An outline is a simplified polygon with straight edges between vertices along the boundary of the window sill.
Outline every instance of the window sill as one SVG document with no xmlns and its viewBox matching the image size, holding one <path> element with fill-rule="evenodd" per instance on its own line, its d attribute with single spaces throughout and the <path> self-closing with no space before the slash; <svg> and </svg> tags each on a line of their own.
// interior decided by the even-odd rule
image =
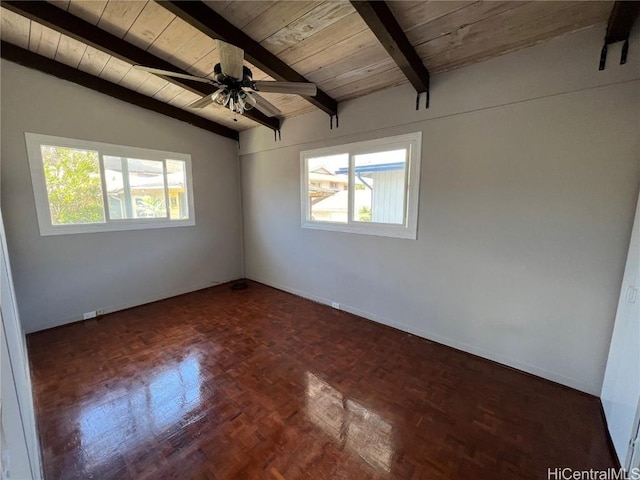
<svg viewBox="0 0 640 480">
<path fill-rule="evenodd" d="M 51 226 L 49 225 L 40 225 L 40 232 L 41 236 L 45 236 L 90 233 L 95 233 L 119 231 L 153 229 L 191 226 L 195 226 L 195 219 L 182 220 L 162 221 L 153 220 L 147 221 L 137 219 L 133 222 L 125 220 L 119 221 L 110 220 L 108 224 L 62 225 Z"/>
<path fill-rule="evenodd" d="M 301 228 L 320 230 L 335 231 L 347 233 L 352 233 L 368 235 L 389 237 L 414 240 L 417 240 L 417 231 L 402 225 L 397 226 L 382 224 L 347 224 L 331 222 L 314 222 L 306 221 L 301 224 Z"/>
</svg>

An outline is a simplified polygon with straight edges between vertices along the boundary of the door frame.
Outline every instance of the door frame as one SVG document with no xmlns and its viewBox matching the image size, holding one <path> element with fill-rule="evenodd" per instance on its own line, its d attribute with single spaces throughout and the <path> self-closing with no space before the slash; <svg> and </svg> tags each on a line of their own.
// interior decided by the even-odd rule
<svg viewBox="0 0 640 480">
<path fill-rule="evenodd" d="M 629 473 L 634 469 L 640 469 L 640 400 L 639 400 L 632 432 L 635 432 L 635 436 L 632 435 L 624 467 Z"/>
<path fill-rule="evenodd" d="M 6 342 L 11 372 L 20 413 L 20 419 L 25 437 L 26 448 L 32 479 L 39 480 L 43 478 L 41 455 L 36 425 L 30 371 L 27 353 L 26 338 L 20 322 L 8 253 L 4 225 L 1 210 L 0 212 L 0 306 L 3 335 Z"/>
</svg>

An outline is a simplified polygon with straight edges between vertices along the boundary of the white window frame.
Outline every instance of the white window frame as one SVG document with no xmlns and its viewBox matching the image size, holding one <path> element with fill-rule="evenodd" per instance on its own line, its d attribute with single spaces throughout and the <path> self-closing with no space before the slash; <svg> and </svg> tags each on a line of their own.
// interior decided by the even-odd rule
<svg viewBox="0 0 640 480">
<path fill-rule="evenodd" d="M 25 132 L 25 137 L 37 215 L 41 236 L 133 230 L 173 227 L 195 226 L 195 216 L 191 167 L 191 156 L 187 154 L 97 142 Z M 109 219 L 108 198 L 104 173 L 104 155 L 110 156 L 162 161 L 164 166 L 165 186 L 165 196 L 167 191 L 166 182 L 166 160 L 178 160 L 185 162 L 185 176 L 189 219 L 172 220 L 168 218 L 153 218 Z M 99 164 L 105 219 L 104 223 L 56 225 L 52 223 L 41 149 L 42 145 L 97 151 L 99 156 Z M 168 214 L 170 206 L 166 205 Z"/>
<path fill-rule="evenodd" d="M 301 227 L 305 228 L 411 239 L 417 239 L 417 228 L 420 178 L 421 146 L 422 132 L 413 133 L 310 150 L 300 152 L 301 168 Z M 405 212 L 403 224 L 395 224 L 353 221 L 353 216 L 355 173 L 355 155 L 395 150 L 408 149 L 408 155 L 405 179 Z M 348 218 L 347 223 L 337 222 L 315 221 L 310 218 L 310 209 L 308 191 L 309 182 L 308 173 L 308 159 L 313 158 L 336 155 L 343 154 L 349 154 Z"/>
</svg>

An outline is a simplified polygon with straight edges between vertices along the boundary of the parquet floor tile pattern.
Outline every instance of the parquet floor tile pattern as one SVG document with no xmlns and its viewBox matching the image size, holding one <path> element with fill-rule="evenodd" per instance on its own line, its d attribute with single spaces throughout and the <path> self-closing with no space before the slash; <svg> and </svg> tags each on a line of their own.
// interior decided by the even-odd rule
<svg viewBox="0 0 640 480">
<path fill-rule="evenodd" d="M 547 468 L 602 469 L 615 466 L 596 398 L 429 341 L 253 282 L 248 289 L 235 291 L 224 285 L 107 315 L 98 320 L 67 325 L 28 336 L 38 426 L 46 479 L 269 479 L 274 480 L 321 479 L 547 479 Z"/>
</svg>

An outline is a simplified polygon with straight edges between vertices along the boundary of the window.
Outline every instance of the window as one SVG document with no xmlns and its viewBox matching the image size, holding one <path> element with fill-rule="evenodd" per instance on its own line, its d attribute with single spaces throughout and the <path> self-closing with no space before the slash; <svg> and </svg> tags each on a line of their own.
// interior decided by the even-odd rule
<svg viewBox="0 0 640 480">
<path fill-rule="evenodd" d="M 191 179 L 191 162 L 190 155 L 27 133 L 25 133 L 39 225 L 41 235 L 50 235 L 195 225 Z"/>
<path fill-rule="evenodd" d="M 417 219 L 421 138 L 421 132 L 301 152 L 301 166 L 302 227 L 329 230 L 415 239 L 417 234 Z"/>
</svg>

